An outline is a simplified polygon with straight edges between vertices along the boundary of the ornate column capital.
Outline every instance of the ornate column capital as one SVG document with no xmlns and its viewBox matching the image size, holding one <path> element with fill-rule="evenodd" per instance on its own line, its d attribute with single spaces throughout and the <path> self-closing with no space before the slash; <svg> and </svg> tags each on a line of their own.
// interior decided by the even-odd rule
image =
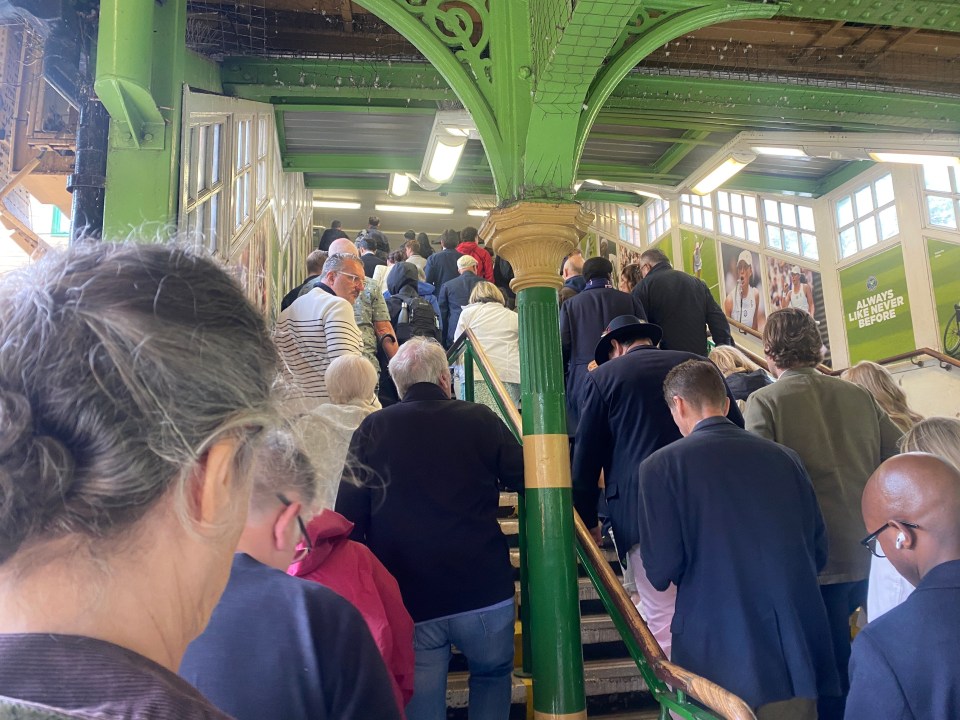
<svg viewBox="0 0 960 720">
<path fill-rule="evenodd" d="M 560 288 L 563 284 L 558 272 L 560 263 L 577 245 L 586 232 L 594 218 L 594 214 L 586 210 L 578 203 L 555 204 L 531 202 L 521 202 L 506 208 L 492 210 L 481 226 L 479 234 L 498 254 L 503 255 L 512 266 L 515 276 L 510 286 L 517 292 L 530 287 L 545 287 Z"/>
</svg>

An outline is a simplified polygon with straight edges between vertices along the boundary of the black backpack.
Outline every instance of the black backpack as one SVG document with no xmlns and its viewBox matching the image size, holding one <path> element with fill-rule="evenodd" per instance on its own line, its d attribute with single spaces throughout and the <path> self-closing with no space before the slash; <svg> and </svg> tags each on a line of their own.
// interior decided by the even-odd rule
<svg viewBox="0 0 960 720">
<path fill-rule="evenodd" d="M 402 344 L 412 337 L 421 336 L 433 338 L 439 342 L 440 338 L 439 320 L 430 302 L 421 297 L 410 299 L 393 296 L 387 301 L 395 307 L 399 305 L 395 327 L 398 344 Z"/>
</svg>

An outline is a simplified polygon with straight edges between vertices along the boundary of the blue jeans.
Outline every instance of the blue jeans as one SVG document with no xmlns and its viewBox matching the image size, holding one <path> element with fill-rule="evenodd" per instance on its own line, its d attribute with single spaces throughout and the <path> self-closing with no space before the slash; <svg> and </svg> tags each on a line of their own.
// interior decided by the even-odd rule
<svg viewBox="0 0 960 720">
<path fill-rule="evenodd" d="M 470 670 L 468 720 L 504 720 L 509 716 L 514 652 L 514 608 L 512 599 L 504 603 L 440 619 L 422 622 L 415 625 L 414 645 L 416 661 L 414 694 L 406 709 L 407 720 L 445 720 L 447 679 L 452 644 L 456 646 L 467 659 Z"/>
</svg>

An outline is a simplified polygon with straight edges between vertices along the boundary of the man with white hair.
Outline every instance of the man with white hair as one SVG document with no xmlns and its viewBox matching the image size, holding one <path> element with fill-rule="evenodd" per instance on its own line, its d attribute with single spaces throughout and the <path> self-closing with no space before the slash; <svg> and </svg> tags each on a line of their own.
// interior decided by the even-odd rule
<svg viewBox="0 0 960 720">
<path fill-rule="evenodd" d="M 469 716 L 480 718 L 506 717 L 509 713 L 513 657 L 514 587 L 508 547 L 497 520 L 500 484 L 520 491 L 523 483 L 523 457 L 520 445 L 496 414 L 486 406 L 450 399 L 450 371 L 443 348 L 434 340 L 414 336 L 402 345 L 388 367 L 402 401 L 368 416 L 354 433 L 335 509 L 356 525 L 350 538 L 366 544 L 397 580 L 404 603 L 416 623 L 414 642 L 416 661 L 414 696 L 406 708 L 410 720 L 446 717 L 446 680 L 452 645 L 456 645 L 469 662 Z M 431 429 L 431 445 L 424 447 L 424 428 Z"/>
</svg>

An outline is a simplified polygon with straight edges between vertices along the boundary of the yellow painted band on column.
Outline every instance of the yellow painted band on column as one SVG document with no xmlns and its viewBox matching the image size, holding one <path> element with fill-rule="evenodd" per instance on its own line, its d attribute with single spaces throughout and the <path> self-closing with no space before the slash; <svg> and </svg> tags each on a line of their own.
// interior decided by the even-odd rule
<svg viewBox="0 0 960 720">
<path fill-rule="evenodd" d="M 585 710 L 573 713 L 561 714 L 548 713 L 537 711 L 534 714 L 534 720 L 587 720 L 587 714 Z"/>
<path fill-rule="evenodd" d="M 523 449 L 525 468 L 525 485 L 527 489 L 568 488 L 572 486 L 569 461 L 569 440 L 567 434 L 546 434 L 542 435 L 528 435 L 523 437 Z"/>
</svg>

